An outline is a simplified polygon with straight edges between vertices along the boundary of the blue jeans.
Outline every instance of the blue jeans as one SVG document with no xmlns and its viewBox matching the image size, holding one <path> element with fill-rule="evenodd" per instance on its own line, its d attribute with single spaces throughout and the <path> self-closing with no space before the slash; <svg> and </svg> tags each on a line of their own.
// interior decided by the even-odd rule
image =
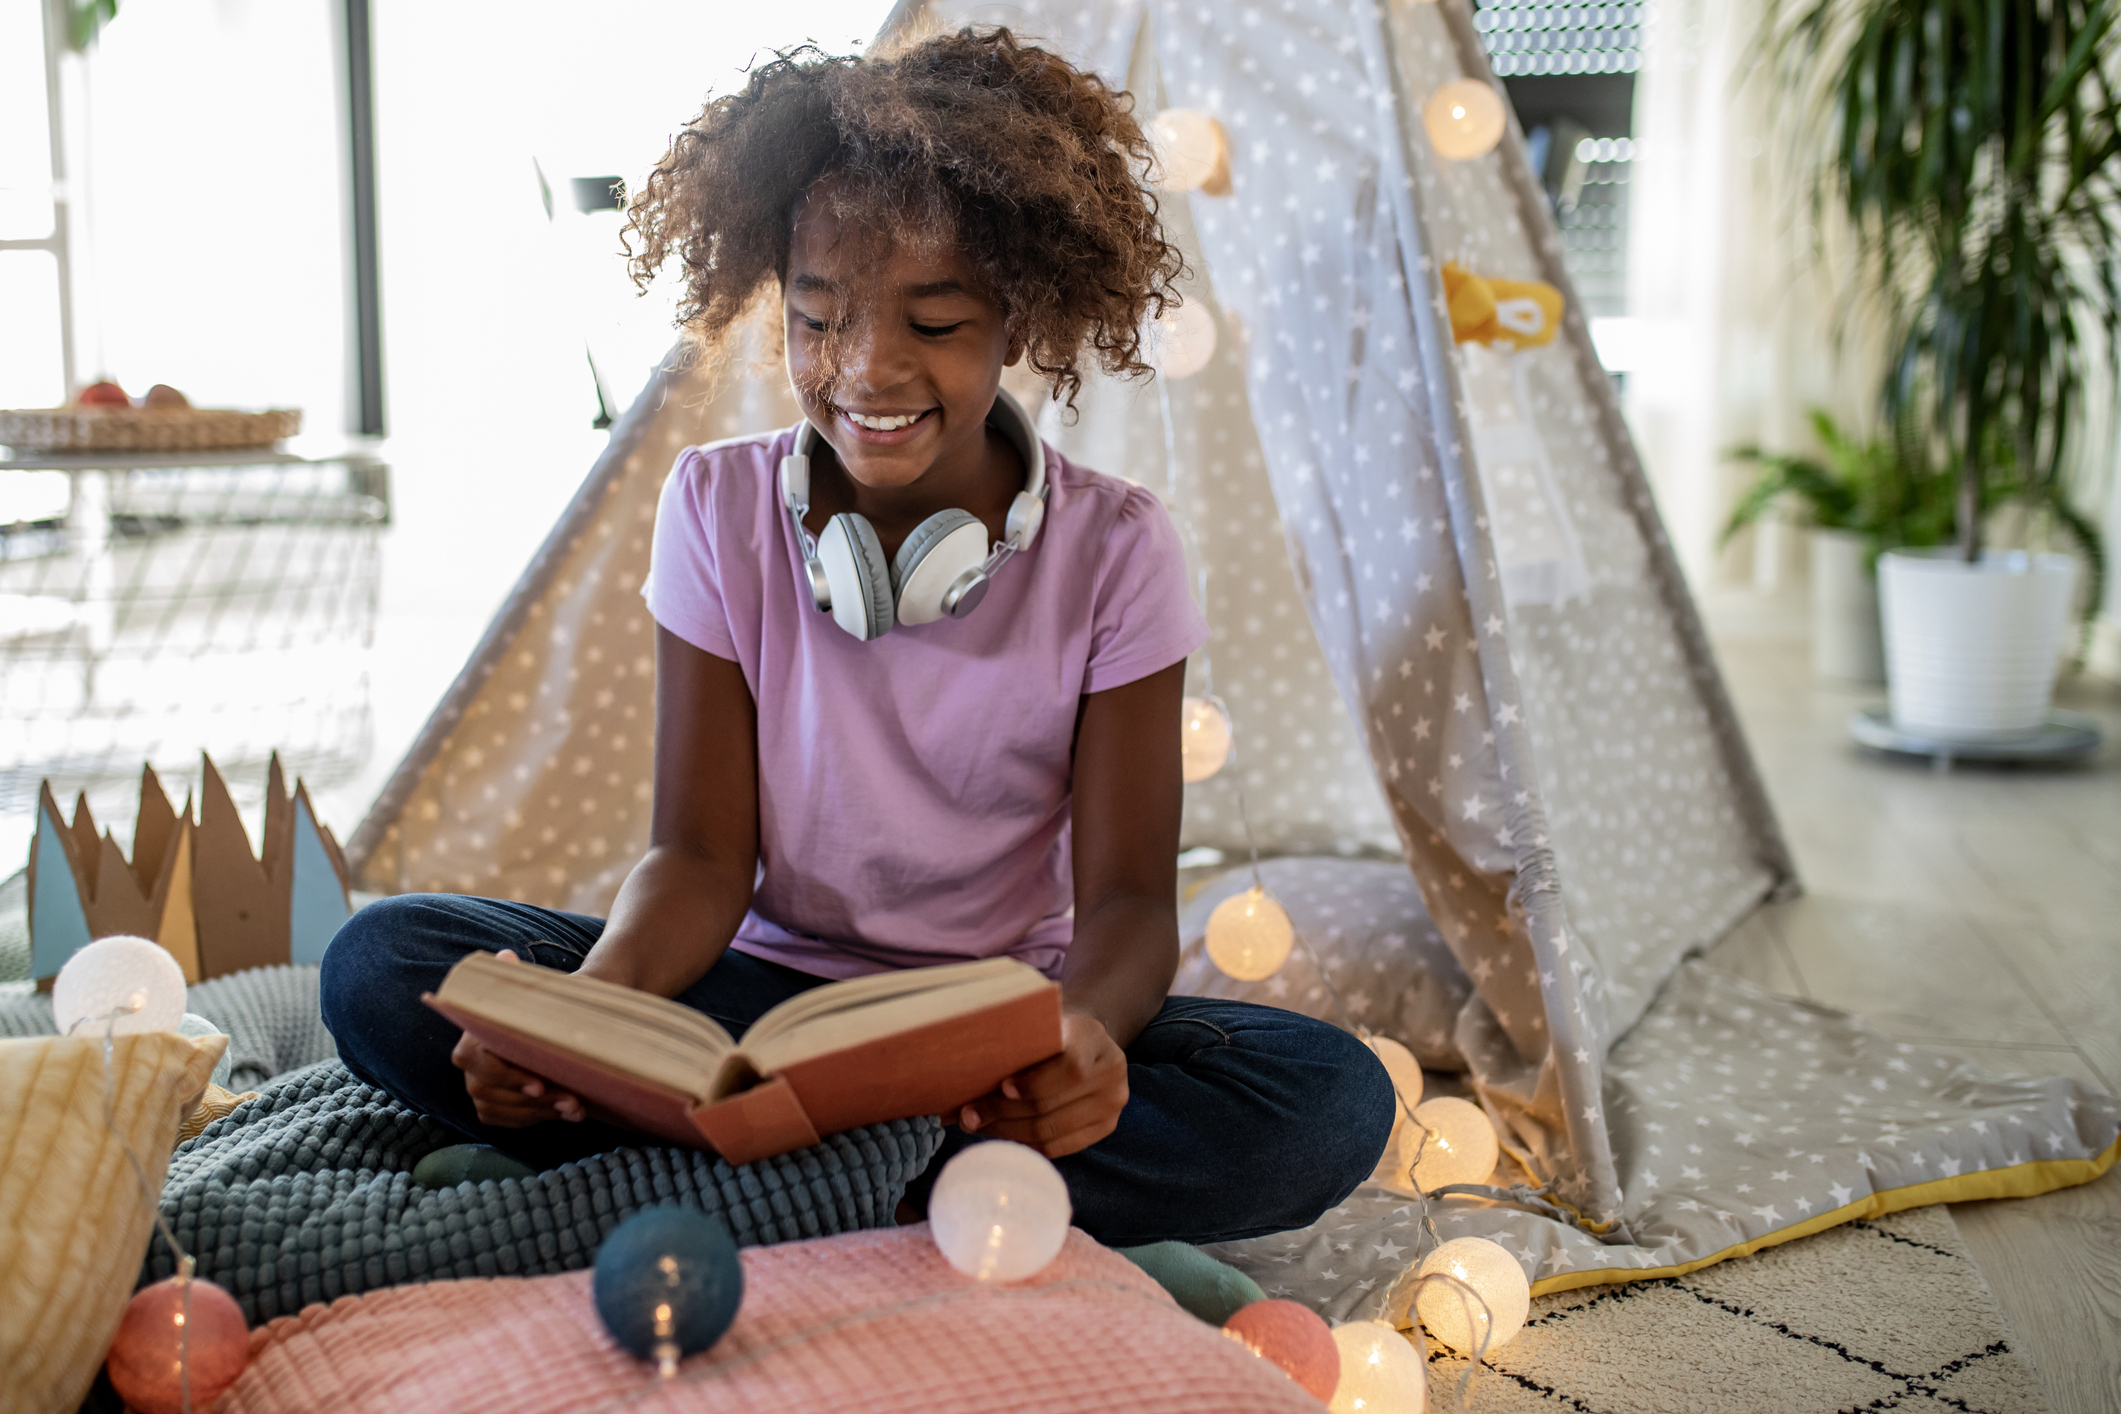
<svg viewBox="0 0 2121 1414">
<path fill-rule="evenodd" d="M 1130 1096 L 1114 1132 L 1093 1146 L 1056 1162 L 1069 1187 L 1076 1225 L 1114 1247 L 1172 1239 L 1198 1244 L 1239 1239 L 1307 1226 L 1370 1175 L 1393 1126 L 1394 1097 L 1385 1069 L 1356 1038 L 1330 1025 L 1286 1011 L 1237 1002 L 1172 996 L 1128 1049 Z M 482 1125 L 449 1057 L 459 1031 L 419 1001 L 467 951 L 509 948 L 540 966 L 575 970 L 602 932 L 603 920 L 517 903 L 451 895 L 406 895 L 372 904 L 355 915 L 333 939 L 322 964 L 322 1009 L 342 1059 L 356 1075 L 468 1135 L 543 1168 L 641 1140 L 593 1121 L 504 1129 Z M 739 1035 L 771 1006 L 827 980 L 731 950 L 677 999 Z M 951 1127 L 939 1157 L 908 1197 L 920 1209 L 941 1162 L 976 1138 Z"/>
</svg>

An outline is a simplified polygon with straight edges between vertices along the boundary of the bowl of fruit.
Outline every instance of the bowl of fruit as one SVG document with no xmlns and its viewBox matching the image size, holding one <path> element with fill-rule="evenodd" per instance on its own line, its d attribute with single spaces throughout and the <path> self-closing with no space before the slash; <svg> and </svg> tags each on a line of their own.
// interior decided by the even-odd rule
<svg viewBox="0 0 2121 1414">
<path fill-rule="evenodd" d="M 0 410 L 0 443 L 15 450 L 74 453 L 107 452 L 184 452 L 267 447 L 300 431 L 301 413 L 298 409 L 239 410 L 194 408 L 182 392 L 165 384 L 155 384 L 137 402 L 117 382 L 102 380 L 83 388 L 68 405 L 58 408 Z"/>
</svg>

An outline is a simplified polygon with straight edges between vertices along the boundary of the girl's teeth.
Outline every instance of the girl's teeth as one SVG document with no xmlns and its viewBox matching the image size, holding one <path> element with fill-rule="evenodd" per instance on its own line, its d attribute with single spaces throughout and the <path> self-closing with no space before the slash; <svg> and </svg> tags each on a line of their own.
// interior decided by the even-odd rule
<svg viewBox="0 0 2121 1414">
<path fill-rule="evenodd" d="M 869 429 L 882 431 L 895 430 L 910 424 L 917 420 L 919 415 L 905 415 L 878 417 L 849 412 L 849 417 L 859 425 Z"/>
</svg>

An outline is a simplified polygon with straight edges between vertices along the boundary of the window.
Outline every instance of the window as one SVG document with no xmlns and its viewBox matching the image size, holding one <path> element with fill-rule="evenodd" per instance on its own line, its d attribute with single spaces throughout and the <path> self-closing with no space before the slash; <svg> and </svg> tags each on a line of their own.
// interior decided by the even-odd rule
<svg viewBox="0 0 2121 1414">
<path fill-rule="evenodd" d="M 1494 71 L 1506 87 L 1527 138 L 1528 156 L 1552 199 L 1564 246 L 1564 260 L 1588 319 L 1595 323 L 1626 314 L 1628 202 L 1635 76 L 1640 60 L 1644 4 L 1556 5 L 1519 0 L 1484 0 L 1474 17 Z"/>
<path fill-rule="evenodd" d="M 72 373 L 66 227 L 55 83 L 57 55 L 46 34 L 47 5 L 40 0 L 0 0 L 0 330 L 0 407 L 51 406 L 65 401 Z"/>
</svg>

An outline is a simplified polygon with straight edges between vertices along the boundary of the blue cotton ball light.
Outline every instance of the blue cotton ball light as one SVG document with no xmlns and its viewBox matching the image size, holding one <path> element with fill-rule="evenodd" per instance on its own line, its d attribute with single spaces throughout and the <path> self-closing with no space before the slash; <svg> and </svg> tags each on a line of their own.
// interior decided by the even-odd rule
<svg viewBox="0 0 2121 1414">
<path fill-rule="evenodd" d="M 643 1211 L 619 1225 L 601 1247 L 595 1264 L 593 1287 L 597 1312 L 615 1342 L 639 1358 L 655 1360 L 664 1379 L 675 1375 L 678 1360 L 710 1348 L 732 1324 L 742 1300 L 743 1276 L 735 1245 L 722 1223 L 689 1208 L 667 1207 Z"/>
</svg>

